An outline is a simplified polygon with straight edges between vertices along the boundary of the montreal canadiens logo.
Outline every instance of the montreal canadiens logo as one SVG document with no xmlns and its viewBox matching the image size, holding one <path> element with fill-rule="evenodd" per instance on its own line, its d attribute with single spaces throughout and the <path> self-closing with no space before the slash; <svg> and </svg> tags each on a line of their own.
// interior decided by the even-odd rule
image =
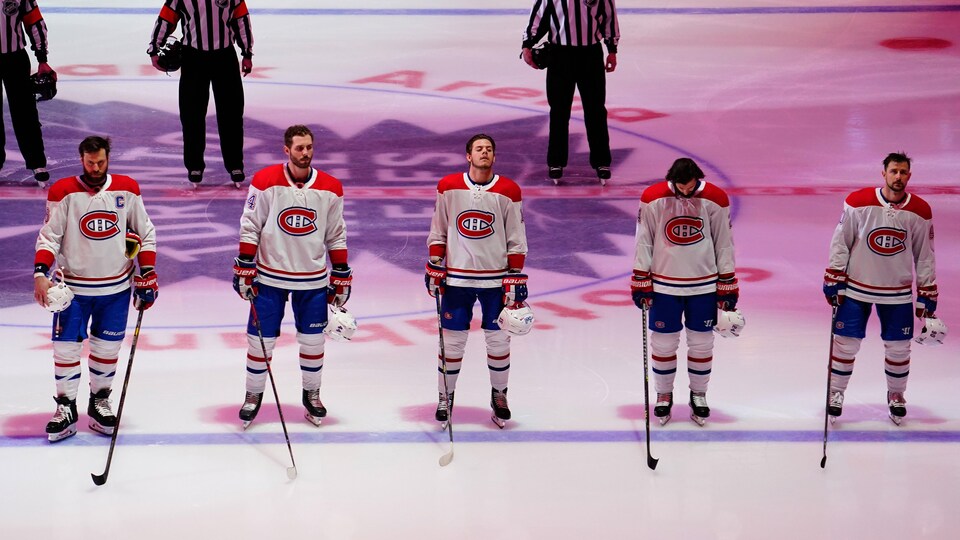
<svg viewBox="0 0 960 540">
<path fill-rule="evenodd" d="M 867 240 L 870 250 L 882 256 L 892 256 L 904 251 L 906 248 L 905 242 L 906 236 L 906 230 L 883 227 L 872 230 L 868 235 Z"/>
<path fill-rule="evenodd" d="M 308 208 L 298 207 L 292 207 L 284 210 L 278 215 L 278 226 L 286 233 L 295 236 L 302 236 L 307 235 L 317 230 L 316 222 L 317 216 L 317 211 Z"/>
<path fill-rule="evenodd" d="M 103 240 L 108 239 L 118 234 L 120 230 L 118 226 L 118 214 L 115 212 L 100 210 L 87 213 L 80 218 L 79 224 L 81 233 L 86 237 L 95 240 Z"/>
<path fill-rule="evenodd" d="M 458 231 L 461 236 L 471 239 L 479 239 L 487 237 L 494 233 L 493 224 L 495 220 L 494 214 L 477 210 L 468 210 L 459 214 L 456 221 Z"/>
<path fill-rule="evenodd" d="M 665 228 L 665 233 L 666 237 L 671 243 L 679 245 L 689 245 L 694 244 L 704 239 L 703 229 L 704 224 L 702 219 L 688 216 L 680 216 L 672 219 L 667 222 Z"/>
</svg>

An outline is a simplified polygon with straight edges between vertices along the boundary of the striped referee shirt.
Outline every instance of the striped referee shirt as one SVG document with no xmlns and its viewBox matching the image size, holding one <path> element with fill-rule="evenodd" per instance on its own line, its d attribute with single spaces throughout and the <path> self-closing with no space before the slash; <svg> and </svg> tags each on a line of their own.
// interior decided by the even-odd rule
<svg viewBox="0 0 960 540">
<path fill-rule="evenodd" d="M 620 35 L 614 0 L 536 0 L 523 36 L 523 48 L 532 48 L 545 34 L 549 34 L 548 40 L 550 44 L 569 46 L 589 46 L 603 41 L 606 45 L 609 53 L 616 53 Z"/>
<path fill-rule="evenodd" d="M 2 0 L 2 24 L 0 24 L 0 54 L 16 52 L 24 48 L 26 44 L 23 31 L 26 27 L 31 44 L 31 48 L 35 53 L 38 63 L 47 63 L 47 30 L 36 0 Z"/>
<path fill-rule="evenodd" d="M 147 53 L 152 56 L 157 54 L 159 49 L 174 30 L 178 22 L 182 24 L 183 36 L 183 45 L 199 50 L 208 51 L 220 50 L 232 46 L 234 41 L 239 46 L 244 57 L 252 57 L 253 37 L 249 13 L 244 0 L 165 0 L 154 28 L 151 41 Z"/>
</svg>

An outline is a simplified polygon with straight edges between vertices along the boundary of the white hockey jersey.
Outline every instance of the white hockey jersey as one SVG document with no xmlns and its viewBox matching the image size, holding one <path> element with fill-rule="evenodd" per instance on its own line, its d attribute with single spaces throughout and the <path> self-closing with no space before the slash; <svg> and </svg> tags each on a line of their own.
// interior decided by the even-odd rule
<svg viewBox="0 0 960 540">
<path fill-rule="evenodd" d="M 341 183 L 335 178 L 313 168 L 308 180 L 300 186 L 288 176 L 285 164 L 278 164 L 263 169 L 255 174 L 251 182 L 240 222 L 240 254 L 256 257 L 259 281 L 270 286 L 291 290 L 307 290 L 328 286 L 327 253 L 333 263 L 347 264 L 346 226 L 343 217 L 343 191 Z"/>
<path fill-rule="evenodd" d="M 734 248 L 730 221 L 728 197 L 722 188 L 700 180 L 690 199 L 677 194 L 672 183 L 664 181 L 648 187 L 641 196 L 637 223 L 634 273 L 641 274 L 651 273 L 655 292 L 677 296 L 690 296 L 715 292 L 718 277 L 733 277 L 735 272 Z"/>
<path fill-rule="evenodd" d="M 831 241 L 829 269 L 845 272 L 848 276 L 845 296 L 862 301 L 879 304 L 902 304 L 911 302 L 915 266 L 917 287 L 925 288 L 936 287 L 934 241 L 931 207 L 922 198 L 908 193 L 901 203 L 894 205 L 885 200 L 879 188 L 864 188 L 850 194 L 845 200 L 842 216 Z"/>
<path fill-rule="evenodd" d="M 466 172 L 445 176 L 438 184 L 435 210 L 427 243 L 430 256 L 446 257 L 447 284 L 460 287 L 493 288 L 502 286 L 501 282 L 508 269 L 522 269 L 527 251 L 527 244 L 522 212 L 521 189 L 515 182 L 508 178 L 496 175 L 486 185 L 472 182 Z"/>
<path fill-rule="evenodd" d="M 78 177 L 61 178 L 49 189 L 45 221 L 40 231 L 36 245 L 35 263 L 42 263 L 52 268 L 55 261 L 64 273 L 64 281 L 78 296 L 103 296 L 120 292 L 130 287 L 135 264 L 125 256 L 125 239 L 128 228 L 141 237 L 141 249 L 137 259 L 141 267 L 156 266 L 156 240 L 155 229 L 145 210 L 137 182 L 128 176 L 108 174 L 104 184 L 99 191 L 91 188 Z"/>
</svg>

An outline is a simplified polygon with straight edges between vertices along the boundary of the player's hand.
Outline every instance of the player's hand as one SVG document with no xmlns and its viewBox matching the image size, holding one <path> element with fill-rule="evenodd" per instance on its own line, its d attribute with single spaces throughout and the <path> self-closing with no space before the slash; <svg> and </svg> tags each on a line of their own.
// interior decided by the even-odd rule
<svg viewBox="0 0 960 540">
<path fill-rule="evenodd" d="M 429 295 L 432 297 L 436 297 L 438 293 L 442 295 L 444 292 L 446 273 L 445 268 L 436 264 L 428 262 L 426 265 L 425 280 L 425 285 Z"/>
<path fill-rule="evenodd" d="M 718 279 L 717 288 L 717 303 L 718 309 L 725 311 L 735 311 L 739 296 L 739 292 L 738 281 L 736 277 L 732 275 L 724 275 Z"/>
<path fill-rule="evenodd" d="M 159 56 L 157 55 L 153 55 L 149 58 L 151 58 L 151 63 L 153 67 L 159 71 L 164 72 L 166 72 L 166 68 L 165 70 L 159 63 Z"/>
<path fill-rule="evenodd" d="M 34 283 L 35 287 L 34 292 L 34 297 L 38 304 L 45 308 L 48 306 L 48 299 L 47 292 L 49 288 L 53 286 L 53 284 L 51 280 L 44 276 L 37 276 Z"/>
<path fill-rule="evenodd" d="M 838 306 L 843 303 L 845 292 L 847 275 L 842 271 L 829 268 L 825 270 L 823 289 L 823 293 L 828 303 L 832 306 Z"/>
<path fill-rule="evenodd" d="M 43 75 L 48 73 L 52 75 L 53 80 L 56 81 L 57 79 L 57 74 L 50 66 L 47 62 L 43 62 L 38 64 L 37 74 Z"/>
<path fill-rule="evenodd" d="M 332 269 L 330 273 L 330 282 L 328 288 L 328 294 L 327 298 L 328 302 L 337 306 L 341 307 L 346 303 L 350 296 L 352 287 L 352 269 L 348 267 L 344 269 Z"/>
<path fill-rule="evenodd" d="M 136 309 L 145 311 L 151 307 L 158 297 L 158 284 L 156 272 L 151 269 L 141 275 L 134 276 L 134 286 L 133 305 Z"/>
<path fill-rule="evenodd" d="M 241 71 L 244 77 L 251 73 L 253 68 L 252 58 L 248 57 L 244 57 L 241 62 Z"/>
<path fill-rule="evenodd" d="M 933 317 L 937 307 L 938 292 L 936 284 L 931 286 L 919 287 L 915 304 L 915 313 L 918 318 L 926 318 Z"/>
<path fill-rule="evenodd" d="M 518 272 L 508 273 L 502 280 L 503 296 L 503 302 L 504 306 L 512 306 L 522 303 L 527 299 L 528 293 L 527 285 L 528 275 Z"/>
<path fill-rule="evenodd" d="M 605 71 L 609 73 L 610 72 L 614 72 L 616 68 L 617 64 L 617 59 L 615 53 L 611 53 L 607 55 L 605 63 Z"/>
<path fill-rule="evenodd" d="M 256 263 L 252 260 L 241 259 L 237 257 L 233 269 L 234 273 L 233 288 L 243 300 L 252 300 L 258 295 L 258 273 Z"/>
<path fill-rule="evenodd" d="M 653 302 L 653 288 L 652 279 L 649 273 L 639 273 L 635 272 L 631 280 L 631 292 L 632 298 L 636 306 L 641 309 L 651 309 Z"/>
<path fill-rule="evenodd" d="M 533 54 L 531 48 L 523 48 L 522 51 L 521 57 L 525 63 L 531 67 L 536 70 L 540 69 L 536 64 L 533 59 Z"/>
</svg>

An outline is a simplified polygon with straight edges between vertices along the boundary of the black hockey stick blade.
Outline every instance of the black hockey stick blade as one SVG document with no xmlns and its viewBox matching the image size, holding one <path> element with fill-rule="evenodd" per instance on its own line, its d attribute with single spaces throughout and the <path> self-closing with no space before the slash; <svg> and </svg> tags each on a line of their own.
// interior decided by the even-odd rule
<svg viewBox="0 0 960 540">
<path fill-rule="evenodd" d="M 100 486 L 104 485 L 107 480 L 107 470 L 103 474 L 99 475 L 91 473 L 91 477 L 95 485 Z"/>
<path fill-rule="evenodd" d="M 654 458 L 648 454 L 647 459 L 647 463 L 648 467 L 652 470 L 655 470 L 658 464 L 659 459 L 658 458 Z"/>
<path fill-rule="evenodd" d="M 824 455 L 821 460 L 820 465 L 820 466 L 824 470 L 827 458 L 827 457 L 828 456 Z"/>
</svg>

